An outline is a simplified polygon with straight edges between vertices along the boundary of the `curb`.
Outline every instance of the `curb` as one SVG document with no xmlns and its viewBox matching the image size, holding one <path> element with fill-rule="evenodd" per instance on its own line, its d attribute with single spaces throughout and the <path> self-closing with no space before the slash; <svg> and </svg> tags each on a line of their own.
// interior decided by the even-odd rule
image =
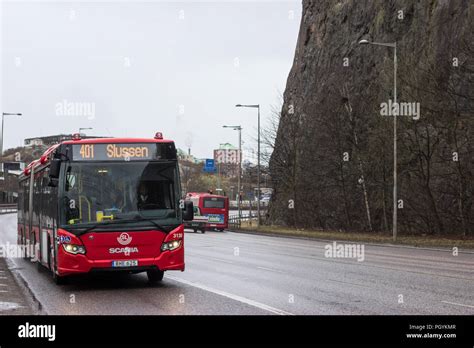
<svg viewBox="0 0 474 348">
<path fill-rule="evenodd" d="M 10 258 L 6 258 L 6 262 L 8 267 L 20 288 L 22 289 L 26 296 L 27 301 L 33 311 L 33 315 L 45 315 L 47 314 L 44 310 L 42 305 L 29 286 L 28 283 L 22 274 L 16 269 L 20 268 Z"/>
<path fill-rule="evenodd" d="M 333 241 L 344 243 L 346 242 L 351 243 L 363 243 L 367 245 L 382 247 L 413 249 L 435 251 L 452 252 L 452 248 L 446 247 L 435 248 L 425 247 L 420 247 L 409 245 L 399 245 L 387 243 L 388 244 L 373 243 L 369 242 L 332 239 L 327 239 L 315 238 L 300 236 L 296 236 L 267 232 L 250 231 L 242 230 L 230 230 L 229 228 L 228 232 L 247 234 L 272 237 L 287 238 L 303 240 L 309 240 L 323 242 L 335 242 Z M 468 249 L 459 249 L 458 252 L 465 254 L 474 254 L 474 250 Z"/>
</svg>

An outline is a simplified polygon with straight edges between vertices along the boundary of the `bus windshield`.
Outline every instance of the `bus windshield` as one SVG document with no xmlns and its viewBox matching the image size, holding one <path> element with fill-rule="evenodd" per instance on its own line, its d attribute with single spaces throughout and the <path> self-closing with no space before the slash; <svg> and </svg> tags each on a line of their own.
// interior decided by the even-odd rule
<svg viewBox="0 0 474 348">
<path fill-rule="evenodd" d="M 64 210 L 61 224 L 73 226 L 94 223 L 105 223 L 112 220 L 129 219 L 154 219 L 167 220 L 172 223 L 178 219 L 179 180 L 177 176 L 176 162 L 122 162 L 118 163 L 104 162 L 100 163 L 84 162 L 72 162 L 67 165 L 63 188 Z"/>
<path fill-rule="evenodd" d="M 224 209 L 225 207 L 225 199 L 223 198 L 219 198 L 213 197 L 211 198 L 204 198 L 203 201 L 203 207 L 206 208 L 211 208 Z"/>
</svg>

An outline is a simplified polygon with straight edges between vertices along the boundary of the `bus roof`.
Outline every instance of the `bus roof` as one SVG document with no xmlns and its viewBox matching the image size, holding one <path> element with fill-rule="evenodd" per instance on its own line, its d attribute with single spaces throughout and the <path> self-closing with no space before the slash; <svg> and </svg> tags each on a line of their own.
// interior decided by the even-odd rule
<svg viewBox="0 0 474 348">
<path fill-rule="evenodd" d="M 67 140 L 62 142 L 61 144 L 99 144 L 110 143 L 114 144 L 119 143 L 171 143 L 174 141 L 165 139 L 145 138 L 86 138 L 88 139 L 72 140 Z"/>
<path fill-rule="evenodd" d="M 51 155 L 60 145 L 65 144 L 102 144 L 137 143 L 173 143 L 173 141 L 165 139 L 154 137 L 156 138 L 93 138 L 70 140 L 62 141 L 61 143 L 50 146 L 42 155 L 39 159 L 34 160 L 23 170 L 22 176 L 28 176 L 30 173 L 32 168 L 38 167 L 44 164 L 50 160 Z"/>
<path fill-rule="evenodd" d="M 189 198 L 196 197 L 198 198 L 203 197 L 208 197 L 223 198 L 227 198 L 227 197 L 222 195 L 212 194 L 205 192 L 190 192 L 185 195 Z"/>
</svg>

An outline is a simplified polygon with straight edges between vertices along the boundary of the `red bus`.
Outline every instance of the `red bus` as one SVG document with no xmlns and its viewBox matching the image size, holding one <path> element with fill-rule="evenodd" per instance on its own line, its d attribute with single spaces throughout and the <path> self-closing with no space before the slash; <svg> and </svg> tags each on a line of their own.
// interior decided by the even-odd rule
<svg viewBox="0 0 474 348">
<path fill-rule="evenodd" d="M 201 215 L 208 217 L 208 222 L 206 225 L 206 230 L 215 229 L 222 231 L 228 228 L 229 206 L 229 198 L 225 196 L 217 195 L 206 193 L 199 193 L 191 192 L 186 195 L 186 199 L 192 202 L 194 206 L 199 208 Z"/>
<path fill-rule="evenodd" d="M 80 139 L 79 135 L 49 148 L 40 159 L 34 161 L 24 170 L 19 180 L 20 186 L 18 210 L 18 243 L 25 246 L 27 250 L 34 250 L 31 260 L 49 269 L 57 284 L 61 283 L 70 275 L 100 271 L 122 271 L 130 273 L 146 272 L 151 282 L 162 281 L 164 271 L 173 270 L 185 271 L 183 220 L 193 220 L 193 203 L 182 200 L 176 149 L 173 141 L 163 139 L 160 132 L 153 139 L 122 139 L 118 138 Z"/>
</svg>

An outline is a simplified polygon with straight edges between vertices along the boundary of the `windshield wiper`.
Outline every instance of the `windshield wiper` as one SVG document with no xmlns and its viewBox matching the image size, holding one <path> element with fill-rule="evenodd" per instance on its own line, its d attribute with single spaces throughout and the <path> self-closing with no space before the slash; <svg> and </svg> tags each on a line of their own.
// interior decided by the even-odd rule
<svg viewBox="0 0 474 348">
<path fill-rule="evenodd" d="M 151 223 L 158 229 L 164 232 L 168 231 L 163 227 L 154 221 L 154 219 L 150 218 L 145 218 L 147 219 L 140 218 L 142 219 L 138 219 L 138 221 L 146 221 Z"/>
</svg>

